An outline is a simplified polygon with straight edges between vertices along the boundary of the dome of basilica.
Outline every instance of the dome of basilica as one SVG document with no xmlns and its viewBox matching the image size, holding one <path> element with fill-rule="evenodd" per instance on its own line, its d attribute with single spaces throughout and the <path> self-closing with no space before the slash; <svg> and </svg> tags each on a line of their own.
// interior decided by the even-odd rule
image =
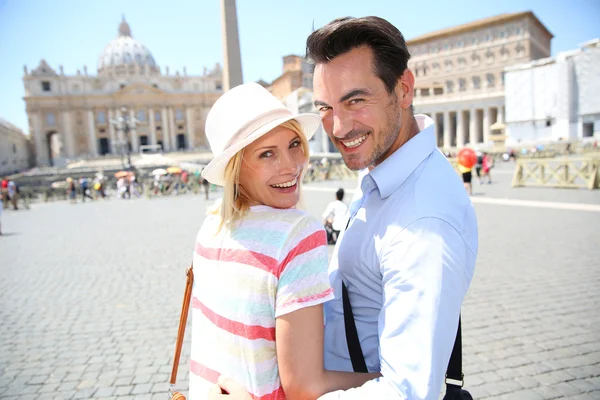
<svg viewBox="0 0 600 400">
<path fill-rule="evenodd" d="M 105 48 L 98 58 L 98 72 L 100 73 L 112 70 L 118 72 L 119 70 L 128 69 L 137 65 L 143 70 L 147 66 L 150 71 L 159 71 L 158 67 L 150 51 L 141 43 L 132 37 L 130 28 L 123 16 L 123 19 L 119 26 L 118 37 L 110 42 Z"/>
</svg>

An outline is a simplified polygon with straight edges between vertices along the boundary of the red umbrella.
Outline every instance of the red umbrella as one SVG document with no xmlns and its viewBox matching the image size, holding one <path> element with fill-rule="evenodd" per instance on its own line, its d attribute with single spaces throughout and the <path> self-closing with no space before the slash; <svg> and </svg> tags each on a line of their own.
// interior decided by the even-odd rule
<svg viewBox="0 0 600 400">
<path fill-rule="evenodd" d="M 471 168 L 476 164 L 477 160 L 477 156 L 474 150 L 473 150 L 469 148 L 464 148 L 459 151 L 457 159 L 458 163 L 459 164 L 466 168 Z"/>
</svg>

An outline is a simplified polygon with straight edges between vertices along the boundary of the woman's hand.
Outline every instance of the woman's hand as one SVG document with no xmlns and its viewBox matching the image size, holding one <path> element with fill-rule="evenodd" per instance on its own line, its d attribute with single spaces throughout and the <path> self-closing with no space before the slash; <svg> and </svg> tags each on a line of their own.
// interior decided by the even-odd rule
<svg viewBox="0 0 600 400">
<path fill-rule="evenodd" d="M 230 378 L 225 377 L 221 375 L 219 376 L 217 384 L 212 388 L 208 396 L 208 400 L 253 400 L 252 396 L 250 395 L 242 385 Z"/>
</svg>

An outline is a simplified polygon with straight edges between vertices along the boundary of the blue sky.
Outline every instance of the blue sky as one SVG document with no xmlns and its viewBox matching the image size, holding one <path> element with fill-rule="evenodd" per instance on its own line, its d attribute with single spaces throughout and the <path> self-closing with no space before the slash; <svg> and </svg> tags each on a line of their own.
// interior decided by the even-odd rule
<svg viewBox="0 0 600 400">
<path fill-rule="evenodd" d="M 204 67 L 211 67 L 222 60 L 220 6 L 220 0 L 170 0 L 166 1 L 114 0 L 91 1 L 71 0 L 0 0 L 0 116 L 28 132 L 22 84 L 23 64 L 32 70 L 43 57 L 56 71 L 61 64 L 66 74 L 73 74 L 87 64 L 89 73 L 95 73 L 98 56 L 111 39 L 116 37 L 119 22 L 123 13 L 131 27 L 133 36 L 147 46 L 164 72 L 165 65 L 173 72 L 186 66 L 188 74 L 201 74 Z M 531 10 L 555 36 L 552 42 L 552 53 L 576 48 L 580 43 L 600 36 L 600 0 L 453 0 L 406 1 L 394 0 L 355 0 L 333 1 L 299 0 L 295 1 L 273 0 L 237 0 L 244 81 L 273 80 L 281 73 L 283 55 L 303 53 L 306 38 L 313 26 L 320 27 L 336 17 L 376 15 L 388 19 L 400 29 L 407 39 L 432 31 L 503 13 Z"/>
</svg>

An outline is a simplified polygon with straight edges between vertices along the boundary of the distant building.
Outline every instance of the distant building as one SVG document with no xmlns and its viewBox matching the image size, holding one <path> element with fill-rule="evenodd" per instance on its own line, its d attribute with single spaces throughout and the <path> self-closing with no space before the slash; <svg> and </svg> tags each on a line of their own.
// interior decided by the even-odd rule
<svg viewBox="0 0 600 400">
<path fill-rule="evenodd" d="M 276 97 L 280 99 L 284 98 L 294 91 L 300 88 L 306 88 L 312 90 L 312 77 L 313 75 L 310 66 L 303 57 L 295 55 L 283 56 L 283 73 L 268 86 L 269 91 Z"/>
<path fill-rule="evenodd" d="M 313 82 L 313 74 L 310 66 L 303 57 L 295 55 L 283 56 L 283 69 L 282 74 L 269 85 L 265 85 L 263 81 L 258 82 L 264 86 L 276 97 L 295 113 L 318 113 L 313 104 L 313 93 L 312 88 Z M 309 142 L 311 153 L 335 152 L 337 150 L 321 127 Z"/>
<path fill-rule="evenodd" d="M 553 141 L 580 140 L 593 137 L 600 138 L 600 39 L 595 39 L 584 44 L 577 50 L 560 53 L 556 57 L 543 59 L 505 69 L 506 119 L 507 145 L 528 144 Z"/>
<path fill-rule="evenodd" d="M 65 75 L 61 65 L 58 73 L 43 59 L 31 73 L 24 67 L 25 100 L 31 136 L 35 149 L 37 165 L 42 166 L 63 163 L 68 159 L 84 158 L 123 153 L 128 146 L 135 153 L 143 145 L 156 145 L 167 151 L 209 148 L 204 132 L 205 118 L 210 108 L 222 93 L 222 70 L 218 64 L 211 70 L 205 70 L 202 76 L 188 76 L 185 67 L 182 73 L 170 74 L 167 66 L 164 75 L 148 49 L 133 37 L 129 26 L 123 18 L 118 30 L 118 36 L 107 45 L 98 58 L 97 75 L 88 74 L 87 67 L 72 76 Z M 125 136 L 124 130 L 116 128 L 110 121 L 120 118 L 122 112 L 138 120 L 137 126 Z"/>
<path fill-rule="evenodd" d="M 504 68 L 513 65 L 551 56 L 551 40 L 553 36 L 531 11 L 500 15 L 429 33 L 406 41 L 412 56 L 408 66 L 415 73 L 415 112 L 430 115 L 436 123 L 437 143 L 439 147 L 450 148 L 504 141 Z"/>
<path fill-rule="evenodd" d="M 30 167 L 31 150 L 29 138 L 24 134 L 22 130 L 5 120 L 0 118 L 0 177 L 6 175 L 21 171 Z"/>
</svg>

